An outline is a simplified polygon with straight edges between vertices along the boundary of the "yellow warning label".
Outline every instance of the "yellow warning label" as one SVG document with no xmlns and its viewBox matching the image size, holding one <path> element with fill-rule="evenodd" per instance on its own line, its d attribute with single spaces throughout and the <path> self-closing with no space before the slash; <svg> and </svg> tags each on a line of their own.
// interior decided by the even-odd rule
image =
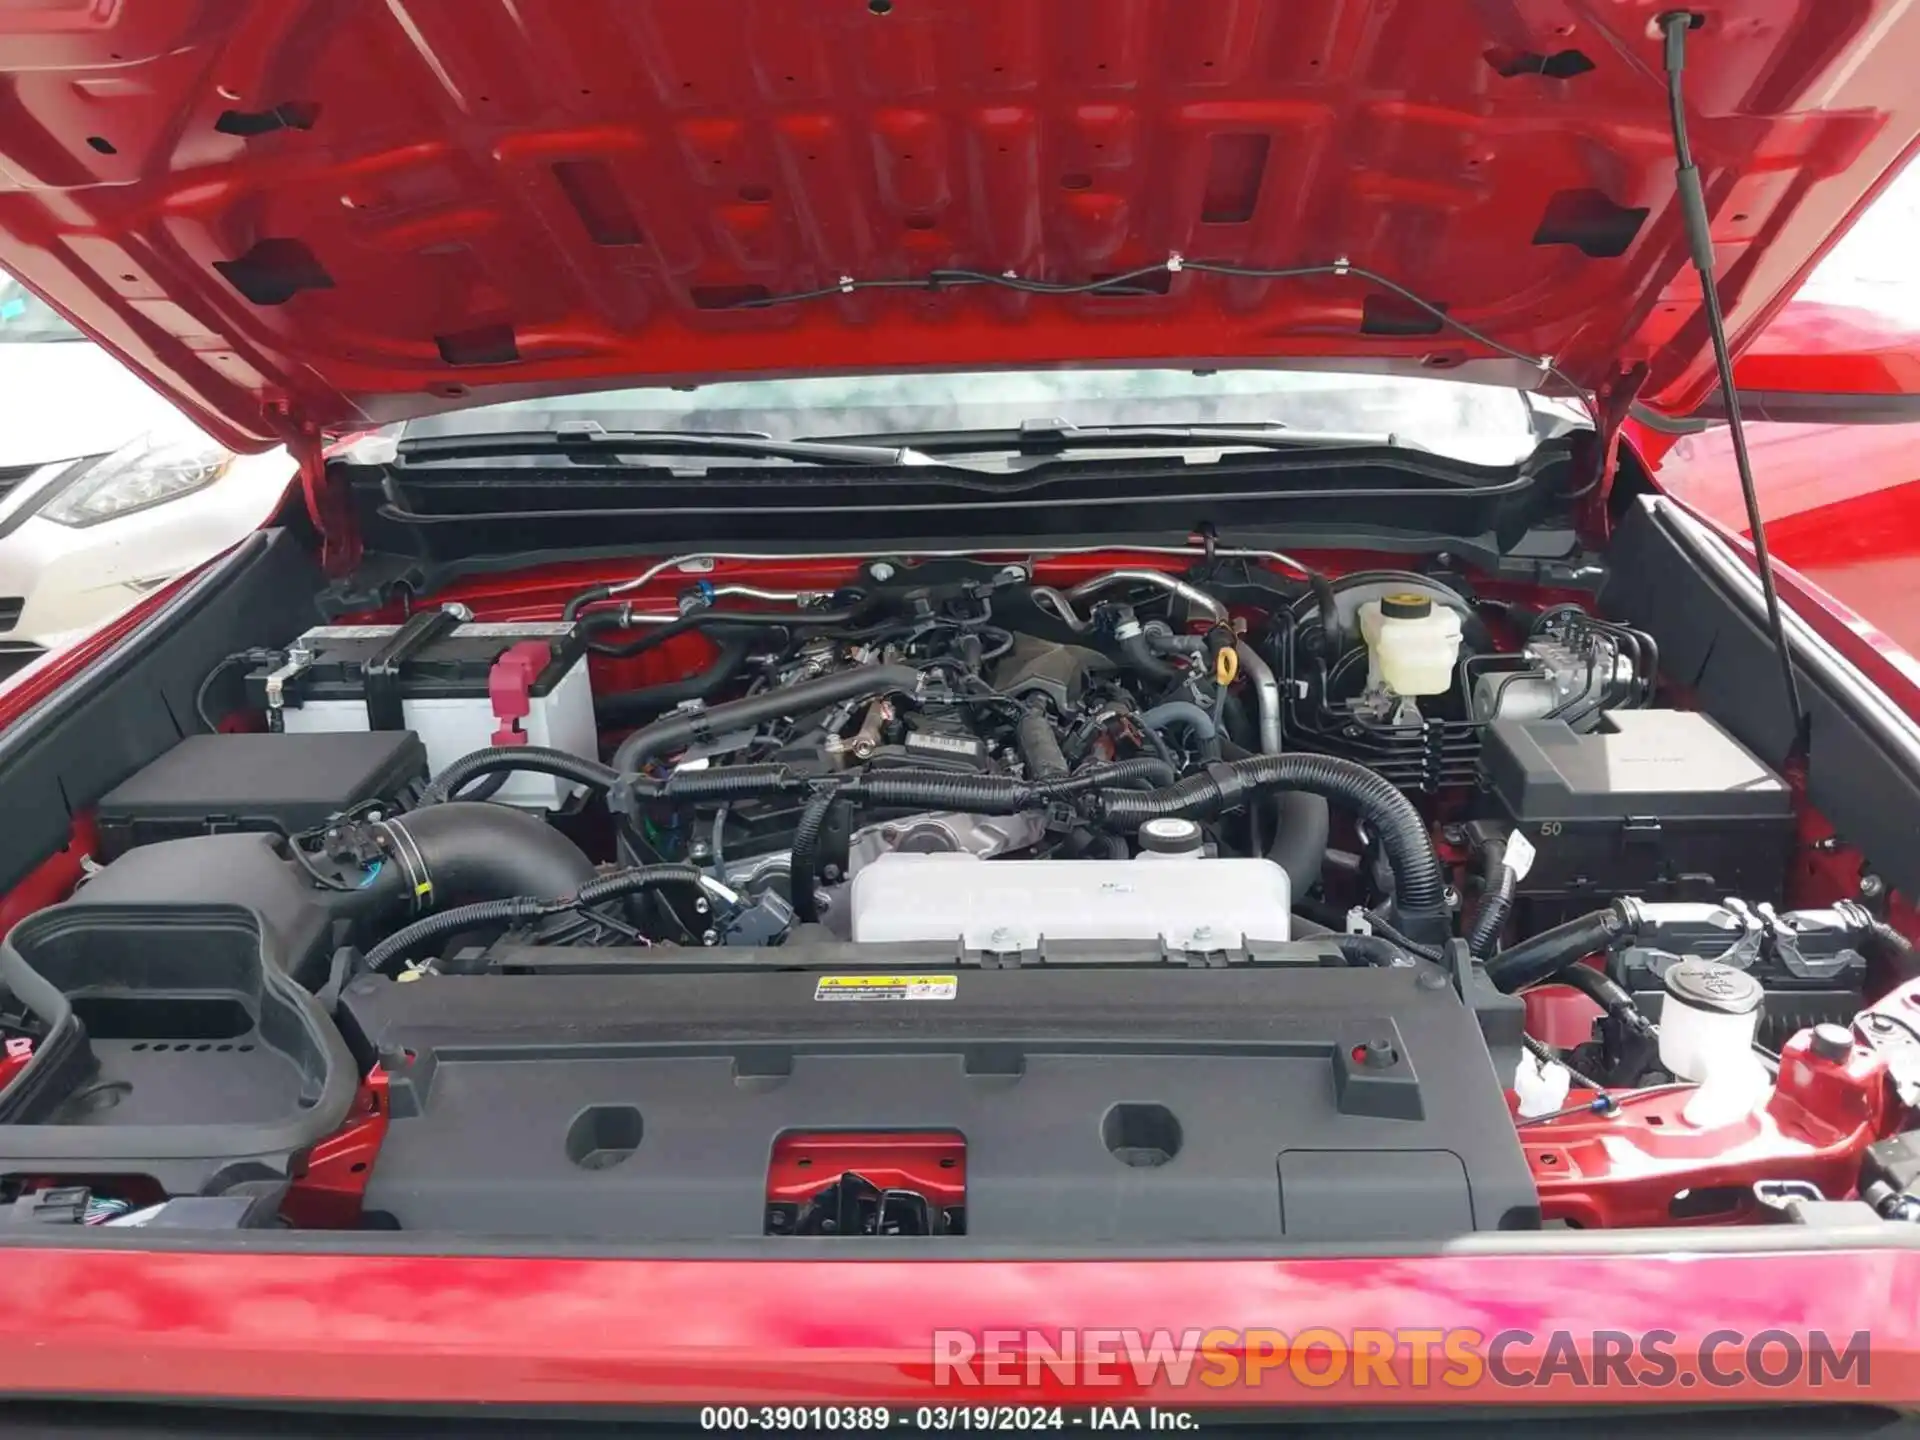
<svg viewBox="0 0 1920 1440">
<path fill-rule="evenodd" d="M 954 999 L 957 991 L 957 975 L 836 975 L 821 977 L 816 984 L 815 1001 L 940 1000 Z"/>
</svg>

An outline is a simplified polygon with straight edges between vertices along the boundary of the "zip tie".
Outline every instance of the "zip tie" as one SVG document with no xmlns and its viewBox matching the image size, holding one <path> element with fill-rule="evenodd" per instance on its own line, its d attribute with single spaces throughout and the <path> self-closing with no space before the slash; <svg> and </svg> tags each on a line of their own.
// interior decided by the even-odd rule
<svg viewBox="0 0 1920 1440">
<path fill-rule="evenodd" d="M 838 280 L 838 288 L 842 294 L 853 294 L 857 285 L 854 277 L 843 273 Z"/>
<path fill-rule="evenodd" d="M 1536 363 L 1543 374 L 1549 374 L 1554 369 L 1554 357 L 1550 355 L 1542 355 Z"/>
<path fill-rule="evenodd" d="M 1170 274 L 1180 274 L 1184 267 L 1184 256 L 1179 252 L 1171 252 L 1164 264 L 1165 270 Z"/>
<path fill-rule="evenodd" d="M 1337 276 L 1346 277 L 1350 272 L 1352 267 L 1349 258 L 1345 256 L 1338 256 L 1333 263 L 1333 273 Z"/>
</svg>

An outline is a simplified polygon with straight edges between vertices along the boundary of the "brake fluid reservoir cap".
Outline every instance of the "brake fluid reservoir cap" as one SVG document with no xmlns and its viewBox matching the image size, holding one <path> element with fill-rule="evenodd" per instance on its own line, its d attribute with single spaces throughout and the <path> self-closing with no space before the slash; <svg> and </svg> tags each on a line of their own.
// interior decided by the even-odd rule
<svg viewBox="0 0 1920 1440">
<path fill-rule="evenodd" d="M 1745 972 L 1717 962 L 1698 958 L 1688 958 L 1668 969 L 1663 984 L 1669 998 L 1696 1010 L 1731 1016 L 1747 1015 L 1757 1010 L 1762 1003 L 1764 992 L 1759 982 Z"/>
<path fill-rule="evenodd" d="M 1138 838 L 1142 849 L 1152 854 L 1173 855 L 1199 854 L 1202 848 L 1202 833 L 1199 825 L 1193 820 L 1176 817 L 1159 817 L 1144 822 L 1139 829 Z"/>
<path fill-rule="evenodd" d="M 1416 592 L 1388 594 L 1379 601 L 1382 617 L 1400 620 L 1410 620 L 1426 618 L 1432 612 L 1433 603 L 1430 597 Z"/>
</svg>

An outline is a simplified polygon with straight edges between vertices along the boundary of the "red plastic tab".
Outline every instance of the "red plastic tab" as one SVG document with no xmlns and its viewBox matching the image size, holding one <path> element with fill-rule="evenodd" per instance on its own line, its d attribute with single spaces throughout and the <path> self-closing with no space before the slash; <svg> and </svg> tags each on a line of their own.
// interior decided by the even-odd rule
<svg viewBox="0 0 1920 1440">
<path fill-rule="evenodd" d="M 524 641 L 515 644 L 498 657 L 489 675 L 489 695 L 494 715 L 501 722 L 491 738 L 495 746 L 526 745 L 529 739 L 518 723 L 529 715 L 531 710 L 531 686 L 552 659 L 551 646 L 541 641 Z"/>
</svg>

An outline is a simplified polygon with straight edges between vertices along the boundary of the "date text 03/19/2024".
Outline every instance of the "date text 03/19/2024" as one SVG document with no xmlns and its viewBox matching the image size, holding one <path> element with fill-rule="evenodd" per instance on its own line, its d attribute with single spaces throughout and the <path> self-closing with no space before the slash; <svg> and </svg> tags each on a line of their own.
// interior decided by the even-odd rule
<svg viewBox="0 0 1920 1440">
<path fill-rule="evenodd" d="M 914 1407 L 858 1406 L 720 1406 L 703 1407 L 699 1415 L 702 1430 L 724 1433 L 769 1433 L 829 1430 L 851 1433 L 881 1433 L 891 1430 L 918 1433 L 990 1433 L 1057 1432 L 1070 1430 L 1184 1432 L 1201 1428 L 1193 1412 L 1156 1406 L 1099 1406 L 1076 1411 L 1059 1406 L 1017 1405 L 925 1405 Z"/>
</svg>

